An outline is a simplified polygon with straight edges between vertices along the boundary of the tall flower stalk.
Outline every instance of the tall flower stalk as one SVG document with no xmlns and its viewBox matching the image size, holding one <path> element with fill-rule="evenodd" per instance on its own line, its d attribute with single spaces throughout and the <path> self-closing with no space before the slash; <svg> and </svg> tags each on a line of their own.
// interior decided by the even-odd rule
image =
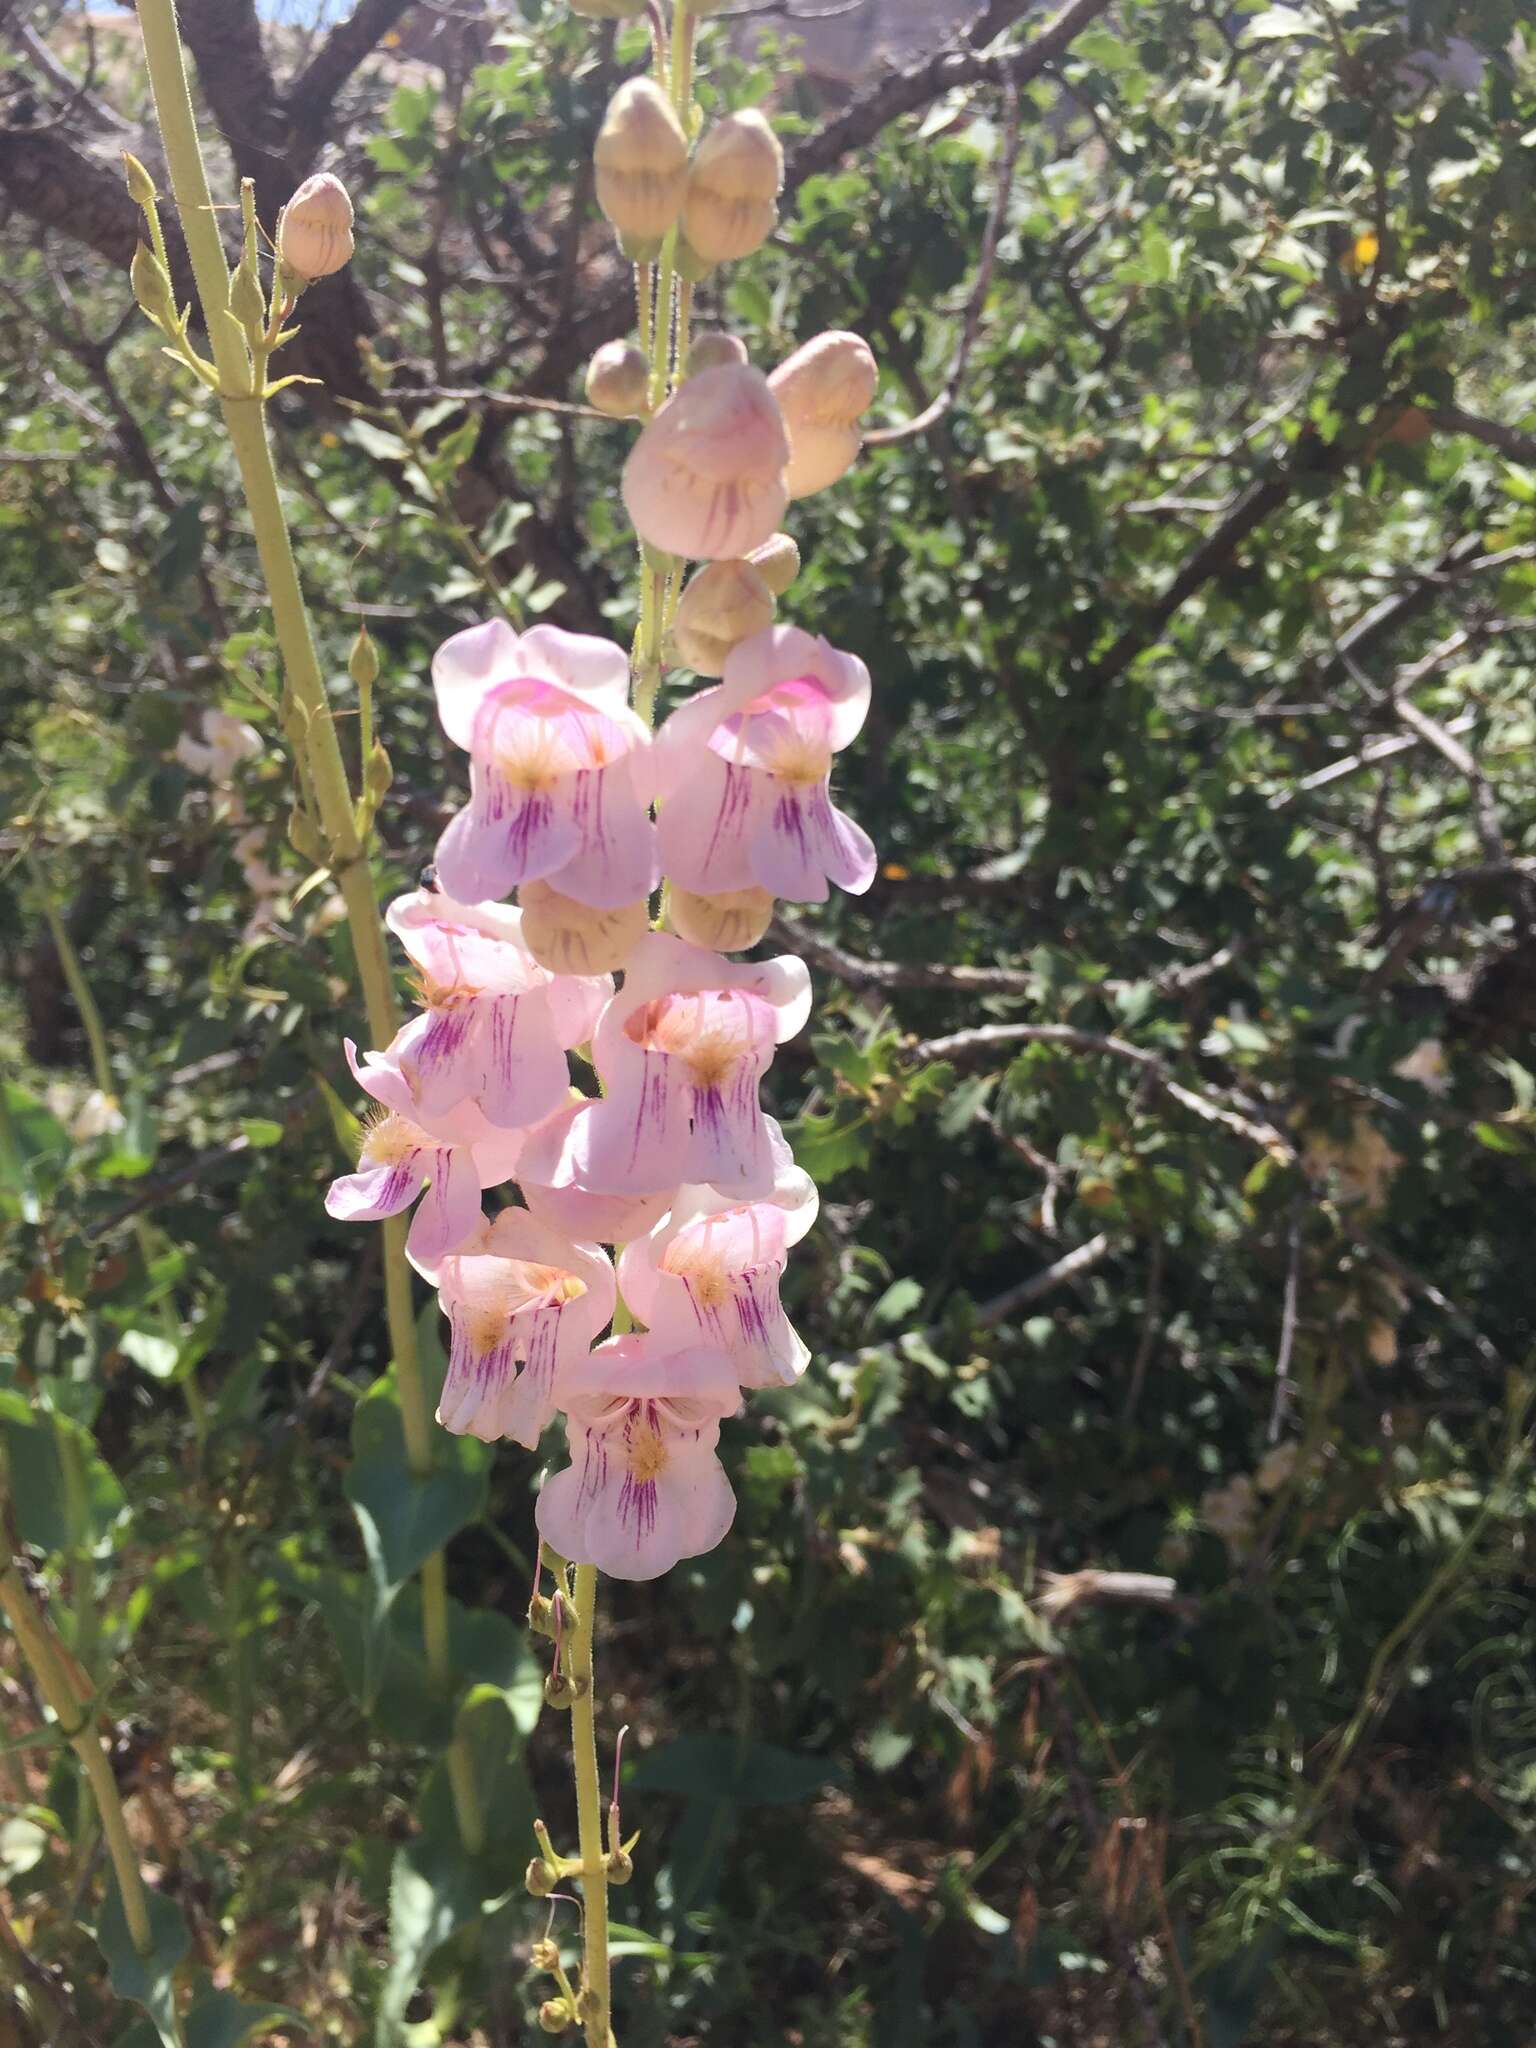
<svg viewBox="0 0 1536 2048">
<path fill-rule="evenodd" d="M 791 501 L 833 483 L 853 461 L 877 370 L 858 336 L 821 335 L 767 376 L 735 336 L 693 334 L 694 286 L 722 262 L 750 255 L 775 227 L 783 157 L 767 120 L 750 108 L 706 124 L 693 96 L 696 13 L 679 0 L 669 39 L 653 7 L 655 68 L 615 93 L 595 145 L 595 196 L 635 271 L 640 344 L 608 345 L 587 372 L 594 404 L 641 427 L 624 467 L 623 497 L 640 541 L 638 623 L 631 648 L 542 625 L 520 635 L 502 616 L 450 636 L 431 664 L 439 721 L 468 761 L 469 799 L 444 829 L 428 881 L 386 913 L 418 974 L 419 1012 L 401 1024 L 366 853 L 373 816 L 388 787 L 388 757 L 367 737 L 359 792 L 345 771 L 293 559 L 264 422 L 269 365 L 303 285 L 351 256 L 352 208 L 334 179 L 309 179 L 277 222 L 271 289 L 263 288 L 251 188 L 242 189 L 244 244 L 231 273 L 216 229 L 170 0 L 138 0 L 155 100 L 213 353 L 202 360 L 174 303 L 150 179 L 129 165 L 150 238 L 134 265 L 138 298 L 192 373 L 218 393 L 247 494 L 287 680 L 283 714 L 307 796 L 291 836 L 336 876 L 350 919 L 372 1049 L 345 1048 L 358 1084 L 373 1100 L 356 1164 L 327 1194 L 332 1215 L 385 1225 L 387 1304 L 411 1473 L 429 1473 L 434 1456 L 411 1319 L 409 1266 L 436 1287 L 450 1354 L 437 1420 L 448 1430 L 536 1447 L 558 1413 L 571 1456 L 537 1498 L 540 1572 L 529 1623 L 554 1645 L 546 1701 L 570 1713 L 578 1848 L 563 1855 L 541 1821 L 527 1889 L 543 1898 L 573 1876 L 583 1887 L 582 1964 L 574 1984 L 548 1941 L 535 1954 L 556 1980 L 539 2025 L 614 2048 L 607 1891 L 632 1873 L 615 1790 L 604 1835 L 594 1662 L 599 1575 L 650 1580 L 725 1539 L 736 1503 L 716 1446 L 752 1388 L 795 1382 L 810 1358 L 778 1301 L 784 1262 L 816 1217 L 816 1191 L 759 1098 L 762 1076 L 810 1016 L 810 976 L 795 956 L 750 960 L 779 898 L 812 903 L 871 884 L 876 850 L 829 794 L 834 758 L 863 727 L 872 686 L 862 661 L 774 614 L 800 563 L 782 523 Z M 450 1682 L 442 1553 L 422 1574 L 428 1663 L 444 1689 Z M 456 1738 L 448 1764 L 465 1848 L 485 1837 L 468 1760 Z M 655 726 L 662 682 L 686 667 L 702 682 Z M 582 1047 L 601 1092 L 575 1094 L 565 1056 Z M 372 654 L 353 660 L 371 737 Z M 482 1198 L 501 1188 L 516 1196 L 486 1216 Z"/>
</svg>

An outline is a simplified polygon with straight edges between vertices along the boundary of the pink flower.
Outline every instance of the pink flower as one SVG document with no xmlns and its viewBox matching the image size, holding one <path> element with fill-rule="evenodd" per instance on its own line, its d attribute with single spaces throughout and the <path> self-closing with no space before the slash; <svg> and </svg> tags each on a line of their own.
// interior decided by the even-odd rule
<svg viewBox="0 0 1536 2048">
<path fill-rule="evenodd" d="M 406 1247 L 413 1260 L 426 1269 L 463 1243 L 481 1222 L 480 1193 L 512 1177 L 523 1142 L 523 1133 L 496 1130 L 469 1104 L 425 1127 L 408 1078 L 393 1053 L 370 1052 L 360 1065 L 353 1040 L 344 1045 L 355 1078 L 382 1110 L 365 1125 L 357 1173 L 336 1178 L 326 1194 L 327 1212 L 342 1221 L 379 1220 L 403 1212 L 426 1187 L 428 1192 L 411 1225 Z"/>
<path fill-rule="evenodd" d="M 535 1124 L 561 1104 L 570 1083 L 565 1051 L 588 1040 L 613 986 L 609 976 L 557 977 L 536 963 L 523 940 L 521 912 L 497 906 L 470 907 L 430 890 L 418 890 L 391 903 L 385 919 L 418 969 L 425 1016 L 406 1027 L 395 1043 L 416 1102 L 430 1116 L 441 1115 L 465 1100 L 477 1104 L 489 1123 L 501 1129 Z"/>
<path fill-rule="evenodd" d="M 505 1436 L 533 1449 L 556 1411 L 560 1377 L 583 1358 L 614 1315 L 615 1289 L 612 1266 L 597 1245 L 573 1243 L 523 1210 L 507 1209 L 442 1260 L 438 1277 L 439 1305 L 451 1324 L 449 1364 L 436 1419 L 453 1433 L 470 1433 L 488 1442 Z"/>
<path fill-rule="evenodd" d="M 809 976 L 803 961 L 790 955 L 759 963 L 732 963 L 665 933 L 651 933 L 636 946 L 621 989 L 604 1010 L 593 1039 L 593 1059 L 606 1089 L 573 1136 L 572 1161 L 576 1185 L 596 1193 L 639 1194 L 673 1189 L 685 1182 L 708 1183 L 738 1200 L 770 1193 L 775 1179 L 775 1154 L 758 1097 L 758 1084 L 777 1046 L 803 1028 L 811 1006 Z"/>
<path fill-rule="evenodd" d="M 818 1195 L 811 1178 L 789 1162 L 787 1154 L 770 1197 L 737 1204 L 708 1187 L 684 1187 L 667 1219 L 645 1237 L 626 1244 L 617 1270 L 621 1295 L 636 1316 L 664 1345 L 717 1347 L 728 1357 L 742 1388 L 794 1382 L 804 1370 L 810 1354 L 786 1318 L 777 1289 L 789 1248 L 808 1232 L 817 1215 Z"/>
<path fill-rule="evenodd" d="M 625 505 L 640 537 L 658 550 L 690 558 L 721 559 L 740 557 L 772 538 L 788 504 L 785 473 L 790 447 L 779 408 L 762 373 L 743 364 L 726 364 L 689 377 L 643 429 L 626 462 L 621 485 Z"/>
<path fill-rule="evenodd" d="M 546 878 L 562 893 L 600 910 L 628 904 L 649 894 L 659 876 L 643 761 L 650 734 L 628 705 L 629 663 L 623 651 L 608 642 L 542 625 L 519 637 L 499 619 L 450 637 L 433 659 L 433 677 L 441 723 L 449 739 L 471 754 L 471 797 L 440 837 L 436 863 L 443 888 L 463 903 L 503 897 L 518 882 Z"/>
<path fill-rule="evenodd" d="M 868 889 L 876 871 L 877 854 L 866 832 L 832 805 L 828 786 L 832 759 L 861 729 L 870 703 L 870 678 L 863 662 L 794 626 L 772 626 L 752 636 L 727 655 L 722 684 L 692 696 L 669 718 L 657 739 L 653 758 L 660 808 L 658 830 L 664 868 L 671 881 L 692 892 L 714 896 L 755 886 L 794 901 L 824 901 L 830 881 L 855 894 Z"/>
<path fill-rule="evenodd" d="M 720 1543 L 734 1519 L 735 1497 L 715 1454 L 720 1421 L 738 1406 L 735 1376 L 721 1353 L 700 1348 L 670 1352 L 649 1334 L 611 1339 L 562 1375 L 562 1396 L 573 1463 L 546 1482 L 537 1501 L 536 1520 L 541 1537 L 565 1557 L 627 1580 L 646 1580 L 659 1576 L 685 1557 L 700 1555 Z"/>
<path fill-rule="evenodd" d="M 581 1165 L 586 1155 L 589 1119 L 598 1104 L 590 1099 L 572 1100 L 528 1133 L 517 1166 L 519 1186 L 530 1210 L 554 1229 L 600 1243 L 619 1244 L 644 1234 L 666 1215 L 672 1199 L 671 1187 L 642 1194 L 610 1194 L 591 1191 L 580 1182 Z"/>
</svg>

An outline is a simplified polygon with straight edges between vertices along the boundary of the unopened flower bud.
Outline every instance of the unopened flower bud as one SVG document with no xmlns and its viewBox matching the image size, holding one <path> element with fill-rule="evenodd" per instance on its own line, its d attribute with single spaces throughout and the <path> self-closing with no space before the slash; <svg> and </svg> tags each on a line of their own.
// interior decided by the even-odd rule
<svg viewBox="0 0 1536 2048">
<path fill-rule="evenodd" d="M 760 547 L 751 551 L 747 559 L 756 569 L 775 597 L 783 595 L 793 582 L 801 567 L 801 558 L 797 544 L 788 533 L 778 532 Z"/>
<path fill-rule="evenodd" d="M 157 194 L 153 179 L 143 163 L 129 152 L 123 152 L 123 159 L 127 185 L 132 201 L 145 210 L 156 204 Z"/>
<path fill-rule="evenodd" d="M 773 593 L 753 565 L 740 559 L 712 561 L 692 578 L 680 599 L 673 627 L 674 644 L 682 661 L 701 676 L 718 677 L 723 673 L 726 657 L 738 643 L 771 624 L 775 608 Z"/>
<path fill-rule="evenodd" d="M 554 1633 L 553 1602 L 541 1594 L 536 1593 L 531 1597 L 527 1613 L 527 1622 L 531 1631 L 551 1638 Z"/>
<path fill-rule="evenodd" d="M 278 222 L 277 247 L 282 263 L 293 278 L 307 284 L 335 273 L 349 262 L 354 250 L 352 204 L 343 183 L 330 173 L 316 173 L 303 181 L 283 210 Z"/>
<path fill-rule="evenodd" d="M 551 1939 L 545 1938 L 533 1942 L 530 1953 L 530 1959 L 534 1967 L 547 1971 L 552 1971 L 558 1967 L 560 1962 L 560 1953 L 558 1945 Z"/>
<path fill-rule="evenodd" d="M 766 541 L 777 528 L 788 503 L 785 473 L 790 448 L 785 427 L 767 380 L 754 368 L 732 365 L 706 371 L 685 381 L 649 422 L 631 450 L 623 472 L 622 495 L 632 521 L 644 541 L 683 557 L 711 560 L 737 558 Z"/>
<path fill-rule="evenodd" d="M 535 1897 L 547 1897 L 555 1889 L 559 1878 L 553 1867 L 541 1858 L 537 1857 L 530 1861 L 525 1876 L 525 1887 L 529 1894 Z"/>
<path fill-rule="evenodd" d="M 651 79 L 642 77 L 628 80 L 612 97 L 594 147 L 597 204 L 618 234 L 622 247 L 637 261 L 654 252 L 681 209 L 688 172 L 688 143 L 669 99 Z"/>
<path fill-rule="evenodd" d="M 544 1686 L 544 1696 L 547 1704 L 558 1709 L 570 1709 L 578 1699 L 584 1696 L 588 1688 L 588 1682 L 584 1677 L 578 1678 L 561 1671 L 554 1671 L 547 1675 Z"/>
<path fill-rule="evenodd" d="M 645 899 L 611 910 L 594 909 L 538 880 L 521 884 L 517 896 L 523 916 L 523 938 L 536 962 L 552 973 L 586 975 L 612 972 L 623 965 L 649 927 L 648 905 Z"/>
<path fill-rule="evenodd" d="M 569 2001 L 561 1997 L 548 2000 L 541 2004 L 538 2014 L 538 2024 L 542 2032 L 553 2035 L 563 2034 L 571 2030 L 575 2023 L 576 2015 Z"/>
<path fill-rule="evenodd" d="M 715 122 L 701 140 L 689 168 L 683 205 L 683 232 L 692 251 L 709 264 L 738 259 L 755 251 L 772 231 L 778 219 L 777 198 L 783 182 L 783 153 L 770 125 L 758 110 L 750 109 Z"/>
<path fill-rule="evenodd" d="M 878 366 L 870 348 L 858 335 L 835 330 L 816 337 L 791 355 L 771 375 L 769 382 L 783 414 L 792 447 L 787 481 L 791 499 L 807 496 L 837 480 L 854 463 L 863 442 L 854 424 L 872 400 L 878 383 Z"/>
<path fill-rule="evenodd" d="M 633 1875 L 634 1867 L 632 1857 L 621 1847 L 609 1853 L 605 1858 L 605 1868 L 610 1884 L 622 1885 L 628 1882 Z"/>
<path fill-rule="evenodd" d="M 739 952 L 756 944 L 765 934 L 773 913 L 775 899 L 770 892 L 757 886 L 711 895 L 695 893 L 672 884 L 668 897 L 670 924 L 682 939 L 715 952 Z"/>
<path fill-rule="evenodd" d="M 709 369 L 748 363 L 748 350 L 739 337 L 720 331 L 707 331 L 696 336 L 692 342 L 685 360 L 684 377 L 691 377 Z"/>
<path fill-rule="evenodd" d="M 135 299 L 150 320 L 163 327 L 175 326 L 176 313 L 170 279 L 159 258 L 142 242 L 137 245 L 130 267 L 130 281 Z"/>
<path fill-rule="evenodd" d="M 651 365 L 644 353 L 633 344 L 613 340 L 599 348 L 588 365 L 585 382 L 586 395 L 591 404 L 604 413 L 616 418 L 635 417 L 645 410 Z"/>
</svg>

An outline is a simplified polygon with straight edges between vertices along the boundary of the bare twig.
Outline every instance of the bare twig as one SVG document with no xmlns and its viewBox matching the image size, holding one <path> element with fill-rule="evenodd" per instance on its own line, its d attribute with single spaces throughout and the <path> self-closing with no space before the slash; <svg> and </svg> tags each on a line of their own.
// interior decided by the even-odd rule
<svg viewBox="0 0 1536 2048">
<path fill-rule="evenodd" d="M 1300 1206 L 1293 1205 L 1287 1233 L 1287 1268 L 1282 1307 L 1282 1317 L 1275 1372 L 1275 1387 L 1267 1438 L 1271 1445 L 1278 1441 L 1292 1388 L 1291 1365 L 1297 1324 L 1302 1240 Z"/>
<path fill-rule="evenodd" d="M 1479 416 L 1454 407 L 1432 409 L 1429 416 L 1433 425 L 1443 431 L 1466 435 L 1495 448 L 1517 462 L 1536 467 L 1536 435 Z"/>
<path fill-rule="evenodd" d="M 1035 983 L 1028 970 L 864 959 L 802 928 L 798 922 L 781 914 L 774 919 L 774 932 L 783 942 L 853 986 L 889 989 L 937 989 L 969 994 L 1029 995 Z"/>
<path fill-rule="evenodd" d="M 960 1063 L 998 1051 L 1031 1043 L 1050 1044 L 1068 1050 L 1112 1057 L 1137 1066 L 1152 1085 L 1206 1122 L 1218 1124 L 1285 1164 L 1295 1163 L 1296 1151 L 1288 1139 L 1272 1125 L 1228 1106 L 1176 1079 L 1159 1055 L 1112 1035 L 1094 1033 L 1059 1024 L 1004 1024 L 983 1026 L 915 1044 L 907 1055 L 915 1062 L 943 1060 Z"/>
<path fill-rule="evenodd" d="M 866 447 L 888 446 L 923 435 L 945 418 L 957 399 L 979 331 L 1012 190 L 1020 143 L 1020 114 L 1017 82 L 1005 75 L 1002 86 L 1004 122 L 994 195 L 979 254 L 975 278 L 965 308 L 960 335 L 943 385 L 929 405 L 914 419 L 891 427 L 873 430 L 864 436 Z"/>
</svg>

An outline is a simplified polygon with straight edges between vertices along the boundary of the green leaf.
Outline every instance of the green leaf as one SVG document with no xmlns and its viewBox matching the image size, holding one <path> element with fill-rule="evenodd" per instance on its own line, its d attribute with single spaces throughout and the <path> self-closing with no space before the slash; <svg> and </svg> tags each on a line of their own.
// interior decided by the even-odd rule
<svg viewBox="0 0 1536 2048">
<path fill-rule="evenodd" d="M 185 2048 L 243 2048 L 257 2031 L 279 2026 L 303 2028 L 303 2016 L 290 2008 L 274 2004 L 250 2004 L 226 1989 L 212 1989 L 199 1996 L 185 2017 Z"/>
<path fill-rule="evenodd" d="M 429 1779 L 418 1806 L 419 1834 L 397 1851 L 392 1868 L 390 1895 L 390 1970 L 380 1997 L 376 2038 L 380 2048 L 402 2041 L 404 2013 L 433 1952 L 481 1912 L 484 1901 L 504 1894 L 516 1881 L 534 1849 L 532 1793 L 518 1758 L 522 1744 L 502 1696 L 491 1688 L 476 1688 L 459 1715 L 457 1728 L 469 1752 L 477 1804 L 485 1829 L 486 1849 L 474 1857 L 463 1846 L 446 1764 L 439 1763 Z"/>
<path fill-rule="evenodd" d="M 189 1935 L 181 1906 L 161 1892 L 149 1891 L 145 1893 L 151 1938 L 150 1951 L 141 1957 L 133 1947 L 115 1877 L 110 1883 L 95 1936 L 106 1962 L 112 1987 L 119 1997 L 135 2001 L 146 2009 L 166 2048 L 179 2048 L 177 2017 L 174 1994 L 174 1972 L 189 1950 Z"/>
</svg>

